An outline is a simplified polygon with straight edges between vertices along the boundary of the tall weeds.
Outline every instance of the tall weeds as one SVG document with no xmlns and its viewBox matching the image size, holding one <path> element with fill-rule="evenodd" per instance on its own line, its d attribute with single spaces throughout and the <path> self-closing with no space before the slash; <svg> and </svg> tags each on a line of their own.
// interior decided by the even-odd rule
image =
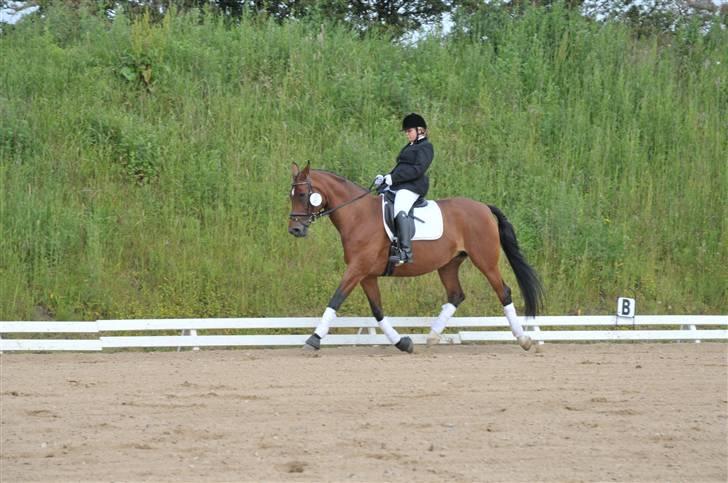
<svg viewBox="0 0 728 483">
<path fill-rule="evenodd" d="M 0 319 L 59 318 L 320 315 L 345 268 L 337 233 L 328 222 L 316 223 L 308 240 L 295 240 L 286 233 L 291 161 L 307 161 L 366 185 L 374 175 L 389 169 L 404 140 L 396 129 L 402 114 L 415 110 L 427 117 L 436 151 L 430 197 L 468 196 L 497 206 L 513 221 L 522 249 L 545 283 L 547 313 L 612 313 L 618 295 L 637 297 L 639 313 L 724 313 L 728 307 L 727 251 L 728 33 L 717 28 L 704 36 L 686 29 L 669 38 L 635 37 L 624 26 L 595 24 L 559 8 L 530 10 L 520 19 L 504 18 L 450 39 L 426 38 L 414 46 L 399 46 L 374 36 L 365 39 L 335 26 L 243 20 L 233 27 L 216 16 L 169 14 L 161 24 L 119 16 L 112 22 L 57 7 L 0 35 Z M 387 313 L 433 315 L 446 297 L 435 274 L 418 279 L 381 281 Z M 467 297 L 461 315 L 496 314 L 501 310 L 485 279 L 470 265 L 461 273 Z M 344 314 L 367 315 L 369 306 L 357 290 L 341 309 Z M 508 284 L 515 285 L 511 270 L 503 267 Z"/>
</svg>

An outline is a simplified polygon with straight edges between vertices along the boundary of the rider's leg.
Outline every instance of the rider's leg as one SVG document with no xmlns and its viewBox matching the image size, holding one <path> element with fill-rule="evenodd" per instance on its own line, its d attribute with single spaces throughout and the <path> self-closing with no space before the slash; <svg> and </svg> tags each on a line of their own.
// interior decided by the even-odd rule
<svg viewBox="0 0 728 483">
<path fill-rule="evenodd" d="M 396 191 L 395 199 L 394 204 L 394 211 L 395 215 L 402 211 L 406 214 L 408 214 L 413 205 L 417 200 L 419 198 L 419 194 L 409 190 L 405 189 L 401 189 Z"/>
<path fill-rule="evenodd" d="M 411 263 L 412 259 L 411 241 L 414 234 L 414 220 L 407 216 L 410 210 L 419 197 L 418 194 L 406 189 L 399 189 L 396 194 L 394 204 L 395 222 L 399 244 L 401 251 L 399 262 Z"/>
</svg>

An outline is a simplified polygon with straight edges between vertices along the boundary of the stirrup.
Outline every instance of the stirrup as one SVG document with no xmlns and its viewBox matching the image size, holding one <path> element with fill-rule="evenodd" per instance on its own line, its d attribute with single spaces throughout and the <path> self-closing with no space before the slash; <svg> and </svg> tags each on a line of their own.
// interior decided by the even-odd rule
<svg viewBox="0 0 728 483">
<path fill-rule="evenodd" d="M 397 255 L 391 256 L 388 260 L 393 263 L 397 266 L 402 265 L 408 263 L 413 263 L 413 258 L 410 254 L 409 258 L 404 251 L 399 251 L 401 252 Z"/>
</svg>

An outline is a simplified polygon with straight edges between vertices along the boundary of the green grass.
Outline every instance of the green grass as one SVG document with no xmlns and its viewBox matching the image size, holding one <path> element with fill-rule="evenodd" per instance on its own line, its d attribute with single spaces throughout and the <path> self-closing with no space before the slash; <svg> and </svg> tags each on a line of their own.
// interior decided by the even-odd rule
<svg viewBox="0 0 728 483">
<path fill-rule="evenodd" d="M 514 224 L 523 251 L 546 285 L 546 313 L 614 313 L 616 296 L 636 297 L 638 313 L 725 313 L 728 308 L 728 169 L 728 33 L 717 28 L 703 36 L 687 29 L 669 38 L 636 37 L 624 26 L 595 24 L 561 9 L 531 9 L 520 19 L 502 19 L 484 43 L 474 35 L 426 39 L 415 46 L 400 46 L 375 36 L 363 38 L 335 26 L 247 21 L 232 27 L 217 17 L 171 14 L 160 24 L 118 16 L 114 22 L 55 6 L 0 35 L 0 320 L 33 319 L 41 309 L 58 319 L 320 315 L 345 268 L 337 232 L 327 220 L 315 224 L 308 239 L 297 240 L 286 233 L 291 162 L 311 160 L 314 167 L 331 170 L 367 186 L 373 175 L 389 169 L 404 140 L 397 130 L 402 114 L 415 110 L 427 117 L 437 154 L 431 170 L 431 198 L 466 196 L 499 206 Z M 381 280 L 386 312 L 395 315 L 435 315 L 446 298 L 436 273 L 416 279 Z M 467 298 L 459 315 L 500 314 L 500 306 L 483 277 L 467 263 L 461 274 Z M 341 314 L 366 315 L 370 309 L 359 289 L 343 305 Z M 503 266 L 507 284 L 516 285 L 509 267 Z"/>
</svg>

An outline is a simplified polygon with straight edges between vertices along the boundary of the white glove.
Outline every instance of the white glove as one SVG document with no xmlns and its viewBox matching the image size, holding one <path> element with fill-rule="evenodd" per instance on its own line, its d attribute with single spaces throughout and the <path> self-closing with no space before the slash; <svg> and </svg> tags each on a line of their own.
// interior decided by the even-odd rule
<svg viewBox="0 0 728 483">
<path fill-rule="evenodd" d="M 384 182 L 385 178 L 383 175 L 379 174 L 377 174 L 373 182 L 374 184 L 374 186 L 378 187 Z"/>
<path fill-rule="evenodd" d="M 392 184 L 392 178 L 391 174 L 388 174 L 384 176 L 384 183 L 389 186 L 393 185 Z"/>
</svg>

